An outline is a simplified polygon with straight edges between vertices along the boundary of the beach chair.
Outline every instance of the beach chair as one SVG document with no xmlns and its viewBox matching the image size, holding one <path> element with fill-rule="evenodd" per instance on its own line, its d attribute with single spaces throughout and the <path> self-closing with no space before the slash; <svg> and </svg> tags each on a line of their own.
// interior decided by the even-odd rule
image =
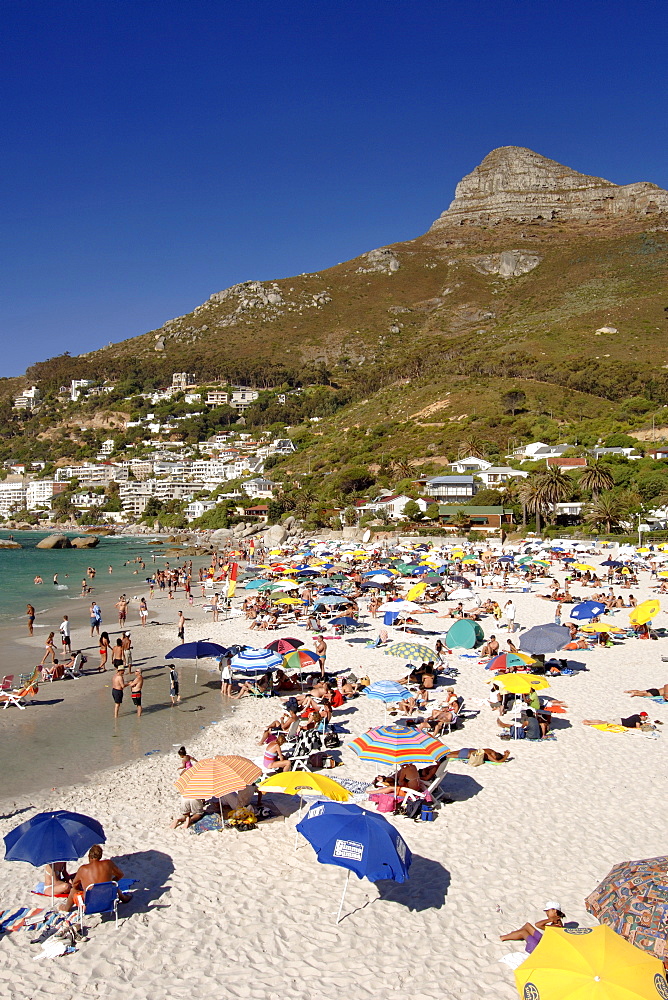
<svg viewBox="0 0 668 1000">
<path fill-rule="evenodd" d="M 118 907 L 119 903 L 118 892 L 118 884 L 115 880 L 99 883 L 94 883 L 87 888 L 84 895 L 77 900 L 78 916 L 81 931 L 83 935 L 83 915 L 114 913 L 116 929 L 118 925 Z"/>
<path fill-rule="evenodd" d="M 430 794 L 433 799 L 440 802 L 444 801 L 445 796 L 440 787 L 447 771 L 450 761 L 446 756 L 439 764 L 437 770 L 426 791 L 425 794 Z"/>
<path fill-rule="evenodd" d="M 76 679 L 84 675 L 83 674 L 81 669 L 83 658 L 83 654 L 78 651 L 71 666 L 65 666 L 63 676 L 73 678 L 71 679 Z"/>
<path fill-rule="evenodd" d="M 12 689 L 13 684 L 15 675 L 5 675 L 2 680 L 0 684 L 0 691 L 8 691 Z"/>
<path fill-rule="evenodd" d="M 4 709 L 8 709 L 9 705 L 13 705 L 21 710 L 25 710 L 24 700 L 28 698 L 33 701 L 34 696 L 39 690 L 37 680 L 27 682 L 22 688 L 0 694 L 0 703 Z"/>
</svg>

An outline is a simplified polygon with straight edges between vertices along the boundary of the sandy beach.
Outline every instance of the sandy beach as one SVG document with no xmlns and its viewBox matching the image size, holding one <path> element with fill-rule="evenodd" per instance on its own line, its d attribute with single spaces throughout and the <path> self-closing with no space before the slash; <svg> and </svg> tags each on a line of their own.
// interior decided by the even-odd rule
<svg viewBox="0 0 668 1000">
<path fill-rule="evenodd" d="M 557 898 L 571 921 L 595 925 L 582 901 L 616 862 L 665 854 L 666 809 L 659 800 L 667 768 L 663 733 L 604 733 L 580 724 L 586 718 L 614 719 L 642 710 L 668 724 L 668 706 L 624 695 L 625 688 L 659 686 L 668 680 L 668 641 L 625 640 L 611 647 L 568 653 L 587 670 L 550 679 L 550 694 L 568 703 L 565 715 L 555 716 L 554 739 L 537 743 L 500 741 L 496 718 L 486 703 L 489 675 L 476 658 L 452 653 L 447 660 L 456 689 L 479 714 L 443 740 L 452 748 L 483 747 L 512 751 L 508 763 L 471 768 L 454 761 L 443 786 L 450 798 L 434 823 L 414 823 L 399 815 L 393 820 L 415 856 L 409 879 L 404 885 L 351 880 L 342 923 L 334 922 L 344 875 L 341 869 L 318 864 L 312 849 L 294 836 L 296 799 L 275 797 L 277 816 L 248 834 L 229 830 L 196 835 L 167 827 L 180 810 L 174 738 L 158 752 L 95 773 L 88 782 L 31 795 L 5 795 L 0 805 L 0 835 L 37 811 L 64 807 L 97 817 L 107 832 L 106 854 L 139 883 L 132 902 L 123 907 L 118 931 L 112 921 L 87 918 L 88 933 L 71 956 L 37 962 L 29 931 L 5 934 L 0 940 L 0 996 L 11 998 L 185 998 L 211 995 L 270 1000 L 336 1000 L 348 996 L 369 1000 L 409 994 L 418 1000 L 441 996 L 474 1000 L 484 995 L 510 1000 L 516 995 L 512 972 L 499 958 L 520 946 L 501 943 L 498 935 L 540 917 L 545 900 Z M 208 702 L 206 724 L 188 737 L 188 751 L 198 758 L 231 752 L 257 758 L 261 730 L 280 711 L 280 699 L 244 699 L 225 704 Z M 311 645 L 305 629 L 292 625 L 272 634 L 251 632 L 242 617 L 214 623 L 198 606 L 190 610 L 181 592 L 170 613 L 182 608 L 189 621 L 186 639 L 205 636 L 223 644 L 263 645 L 278 635 L 295 635 Z M 403 661 L 326 631 L 329 669 L 397 680 L 405 672 Z M 44 902 L 30 894 L 38 873 L 28 865 L 1 861 L 0 907 L 37 906 Z M 384 720 L 383 705 L 362 696 L 351 700 L 333 715 L 345 742 Z M 518 631 L 553 620 L 554 605 L 535 596 L 548 591 L 545 584 L 516 595 Z M 132 630 L 138 656 L 159 658 L 175 641 L 175 628 L 168 624 Z M 2 711 L 4 771 L 21 769 L 21 756 L 12 754 L 11 725 L 37 708 Z M 376 771 L 343 747 L 334 777 L 370 779 Z M 451 623 L 441 602 L 423 627 L 445 632 Z M 54 684 L 52 691 L 82 683 L 99 690 L 110 674 Z M 642 572 L 634 594 L 639 601 L 653 594 L 650 573 Z M 481 622 L 486 636 L 494 631 L 504 647 L 507 633 L 486 616 Z M 129 704 L 118 722 L 128 735 L 137 722 Z M 65 729 L 76 705 L 55 705 Z M 164 689 L 156 687 L 147 698 L 165 701 Z M 200 683 L 212 682 L 217 675 L 200 670 Z M 485 593 L 504 603 L 508 596 L 491 589 Z M 588 588 L 572 586 L 573 593 L 587 596 Z M 626 624 L 629 611 L 621 610 L 616 619 Z M 663 609 L 654 624 L 668 625 Z M 436 636 L 414 637 L 432 646 Z M 587 556 L 596 566 L 607 556 Z"/>
</svg>

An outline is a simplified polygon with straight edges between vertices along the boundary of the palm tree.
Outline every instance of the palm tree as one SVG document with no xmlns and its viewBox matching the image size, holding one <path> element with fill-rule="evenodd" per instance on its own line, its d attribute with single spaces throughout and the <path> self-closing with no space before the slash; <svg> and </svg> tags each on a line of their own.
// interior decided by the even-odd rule
<svg viewBox="0 0 668 1000">
<path fill-rule="evenodd" d="M 591 492 L 595 501 L 602 492 L 611 489 L 614 485 L 614 478 L 609 468 L 599 459 L 586 467 L 581 474 L 578 481 L 580 487 Z"/>
<path fill-rule="evenodd" d="M 401 479 L 410 478 L 414 478 L 415 470 L 411 462 L 406 460 L 394 460 L 392 464 L 396 472 L 399 473 Z"/>
<path fill-rule="evenodd" d="M 552 511 L 554 517 L 556 504 L 562 501 L 571 493 L 574 481 L 557 466 L 551 466 L 542 472 L 538 473 L 538 488 L 547 509 Z"/>
<path fill-rule="evenodd" d="M 586 523 L 595 527 L 605 524 L 607 534 L 611 534 L 613 527 L 619 526 L 624 517 L 628 515 L 628 510 L 621 496 L 609 493 L 599 496 L 586 506 L 583 512 Z"/>
<path fill-rule="evenodd" d="M 474 435 L 471 435 L 463 440 L 460 445 L 463 456 L 475 457 L 484 459 L 484 449 L 482 443 L 478 437 Z"/>
<path fill-rule="evenodd" d="M 536 531 L 540 536 L 541 530 L 541 515 L 547 512 L 548 506 L 544 496 L 541 480 L 541 472 L 531 476 L 524 480 L 519 487 L 518 492 L 519 499 L 523 506 L 524 522 L 524 526 L 526 526 L 526 510 L 534 514 L 536 521 Z"/>
</svg>

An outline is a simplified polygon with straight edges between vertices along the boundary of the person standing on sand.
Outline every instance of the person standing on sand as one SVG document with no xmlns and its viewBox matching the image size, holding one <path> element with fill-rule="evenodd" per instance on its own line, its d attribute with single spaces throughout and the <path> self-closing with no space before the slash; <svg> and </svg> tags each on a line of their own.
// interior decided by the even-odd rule
<svg viewBox="0 0 668 1000">
<path fill-rule="evenodd" d="M 71 655 L 71 644 L 70 625 L 68 615 L 64 615 L 61 623 L 59 627 L 63 649 L 63 653 L 67 653 Z"/>
<path fill-rule="evenodd" d="M 141 668 L 137 667 L 135 671 L 135 676 L 130 686 L 130 690 L 133 704 L 136 708 L 138 718 L 142 715 L 142 691 L 144 679 Z"/>
<path fill-rule="evenodd" d="M 40 665 L 43 666 L 49 655 L 51 656 L 53 665 L 56 665 L 55 647 L 53 642 L 55 633 L 50 631 L 45 644 L 45 651 Z"/>
<path fill-rule="evenodd" d="M 33 625 L 36 615 L 35 610 L 33 605 L 27 604 L 26 608 L 26 612 L 28 620 L 28 635 L 31 636 L 33 635 Z"/>
<path fill-rule="evenodd" d="M 100 626 L 102 622 L 102 615 L 100 607 L 94 599 L 90 606 L 90 618 L 91 630 L 90 635 L 92 637 L 96 631 L 98 636 L 100 635 Z"/>
<path fill-rule="evenodd" d="M 325 678 L 325 668 L 327 649 L 327 645 L 322 636 L 321 635 L 317 635 L 314 640 L 314 650 L 318 656 L 318 661 L 321 672 L 321 677 Z"/>
<path fill-rule="evenodd" d="M 118 610 L 118 624 L 121 629 L 125 624 L 127 614 L 128 602 L 124 594 L 121 596 L 115 606 Z"/>
<path fill-rule="evenodd" d="M 145 597 L 141 597 L 139 604 L 139 614 L 142 627 L 147 625 L 148 610 L 147 603 Z"/>
<path fill-rule="evenodd" d="M 133 663 L 132 652 L 132 647 L 131 636 L 129 632 L 124 632 L 121 642 L 121 646 L 123 651 L 123 662 L 125 666 L 132 667 Z"/>
<path fill-rule="evenodd" d="M 99 644 L 99 651 L 101 659 L 100 664 L 98 668 L 98 672 L 106 672 L 106 666 L 111 645 L 109 637 L 107 632 L 103 632 L 100 637 Z"/>
<path fill-rule="evenodd" d="M 116 671 L 112 680 L 112 696 L 114 703 L 114 719 L 118 718 L 121 705 L 123 701 L 123 697 L 124 689 L 129 686 L 129 682 L 125 682 L 124 667 L 121 665 Z"/>
<path fill-rule="evenodd" d="M 170 697 L 172 706 L 174 706 L 180 701 L 179 684 L 179 678 L 177 668 L 173 665 L 169 668 L 170 684 Z"/>
<path fill-rule="evenodd" d="M 181 609 L 178 612 L 178 622 L 177 620 L 178 628 L 178 637 L 182 645 L 185 641 L 185 622 L 186 620 Z"/>
</svg>

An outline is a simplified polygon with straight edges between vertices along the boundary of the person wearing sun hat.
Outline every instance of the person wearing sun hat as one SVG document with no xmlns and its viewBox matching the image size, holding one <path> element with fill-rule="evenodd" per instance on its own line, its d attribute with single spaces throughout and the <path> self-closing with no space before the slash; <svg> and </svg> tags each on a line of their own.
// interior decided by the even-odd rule
<svg viewBox="0 0 668 1000">
<path fill-rule="evenodd" d="M 530 953 L 535 949 L 543 936 L 542 932 L 546 926 L 563 927 L 563 920 L 565 914 L 557 900 L 551 899 L 545 903 L 543 908 L 547 918 L 537 921 L 535 925 L 528 922 L 516 931 L 500 936 L 501 941 L 525 941 L 525 950 Z"/>
</svg>

